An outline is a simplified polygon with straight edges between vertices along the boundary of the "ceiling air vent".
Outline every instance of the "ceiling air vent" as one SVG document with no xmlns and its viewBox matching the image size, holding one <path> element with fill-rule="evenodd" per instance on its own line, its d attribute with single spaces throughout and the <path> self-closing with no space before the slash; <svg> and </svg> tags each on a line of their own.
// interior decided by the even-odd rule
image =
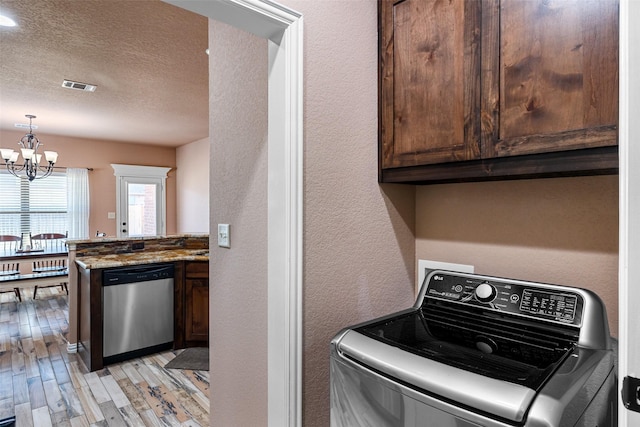
<svg viewBox="0 0 640 427">
<path fill-rule="evenodd" d="M 66 80 L 63 80 L 62 87 L 72 89 L 80 90 L 90 92 L 94 92 L 98 86 L 85 83 L 78 82 Z"/>
</svg>

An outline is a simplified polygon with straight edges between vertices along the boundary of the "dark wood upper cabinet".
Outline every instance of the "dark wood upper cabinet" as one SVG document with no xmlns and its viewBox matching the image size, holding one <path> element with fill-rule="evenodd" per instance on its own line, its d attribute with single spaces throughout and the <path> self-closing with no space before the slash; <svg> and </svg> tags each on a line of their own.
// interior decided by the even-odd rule
<svg viewBox="0 0 640 427">
<path fill-rule="evenodd" d="M 507 0 L 379 0 L 379 176 L 381 182 L 402 182 L 425 183 L 617 173 L 618 67 L 618 0 L 529 0 L 525 1 Z"/>
<path fill-rule="evenodd" d="M 479 37 L 480 13 L 479 0 L 447 2 L 436 0 L 401 0 L 380 2 L 380 30 L 381 44 L 380 63 L 382 100 L 381 104 L 383 167 L 387 168 L 474 159 L 480 157 L 480 123 L 476 114 L 480 107 L 480 90 L 479 81 L 480 65 Z"/>
</svg>

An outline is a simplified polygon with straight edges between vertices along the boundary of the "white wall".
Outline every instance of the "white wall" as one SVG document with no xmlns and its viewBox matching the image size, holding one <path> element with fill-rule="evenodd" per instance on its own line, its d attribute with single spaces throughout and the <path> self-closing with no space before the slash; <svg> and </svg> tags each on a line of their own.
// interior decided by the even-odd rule
<svg viewBox="0 0 640 427">
<path fill-rule="evenodd" d="M 209 233 L 209 168 L 210 138 L 206 138 L 176 148 L 176 199 L 177 221 L 177 233 Z"/>
</svg>

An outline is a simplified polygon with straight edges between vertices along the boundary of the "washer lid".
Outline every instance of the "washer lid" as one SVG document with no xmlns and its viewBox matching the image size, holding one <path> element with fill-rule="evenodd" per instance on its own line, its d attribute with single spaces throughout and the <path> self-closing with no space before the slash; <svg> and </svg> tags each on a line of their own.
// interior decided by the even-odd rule
<svg viewBox="0 0 640 427">
<path fill-rule="evenodd" d="M 535 391 L 527 387 L 495 379 L 460 369 L 434 361 L 383 343 L 352 330 L 348 330 L 337 345 L 339 354 L 366 366 L 400 382 L 406 383 L 421 389 L 467 406 L 493 414 L 498 417 L 521 423 L 536 395 Z"/>
</svg>

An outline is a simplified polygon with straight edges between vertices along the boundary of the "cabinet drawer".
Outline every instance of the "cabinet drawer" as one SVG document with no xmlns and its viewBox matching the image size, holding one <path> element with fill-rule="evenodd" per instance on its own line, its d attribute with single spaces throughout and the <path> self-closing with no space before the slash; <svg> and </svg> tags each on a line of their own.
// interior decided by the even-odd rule
<svg viewBox="0 0 640 427">
<path fill-rule="evenodd" d="M 209 278 L 209 264 L 206 262 L 188 262 L 185 267 L 186 277 L 191 278 Z"/>
</svg>

